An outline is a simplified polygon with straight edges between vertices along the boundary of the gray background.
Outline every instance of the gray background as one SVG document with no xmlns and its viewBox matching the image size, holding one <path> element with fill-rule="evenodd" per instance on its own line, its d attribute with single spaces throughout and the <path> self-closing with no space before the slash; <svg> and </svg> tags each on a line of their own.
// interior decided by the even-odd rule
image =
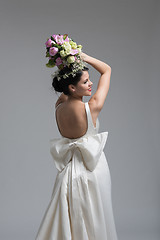
<svg viewBox="0 0 160 240">
<path fill-rule="evenodd" d="M 109 131 L 107 143 L 105 147 L 105 153 L 110 167 L 112 182 L 112 195 L 115 220 L 119 240 L 156 240 L 160 239 L 159 229 L 160 225 L 159 163 L 160 149 L 160 111 L 158 106 L 160 102 L 160 59 L 160 27 L 160 1 L 153 0 L 147 1 L 101 1 L 55 1 L 51 0 L 39 1 L 19 1 L 1 1 L 0 6 L 0 109 L 1 116 L 0 135 L 0 240 L 29 240 L 34 239 L 45 211 L 50 200 L 56 174 L 56 170 L 49 149 L 49 140 L 60 136 L 56 125 L 54 113 L 54 105 L 58 97 L 51 88 L 51 79 L 50 74 L 57 69 L 46 68 L 47 58 L 45 58 L 45 40 L 53 34 L 62 34 L 66 33 L 75 40 L 78 44 L 82 44 L 84 52 L 109 64 L 112 70 L 110 89 L 103 108 L 99 116 L 100 124 L 100 131 Z M 93 82 L 93 93 L 94 95 L 100 74 L 90 66 L 90 78 Z M 89 97 L 85 96 L 83 101 L 88 101 Z"/>
</svg>

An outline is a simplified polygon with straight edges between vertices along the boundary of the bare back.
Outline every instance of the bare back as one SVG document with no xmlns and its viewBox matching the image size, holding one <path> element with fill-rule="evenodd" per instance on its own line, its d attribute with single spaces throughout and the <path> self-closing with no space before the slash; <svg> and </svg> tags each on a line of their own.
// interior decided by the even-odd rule
<svg viewBox="0 0 160 240">
<path fill-rule="evenodd" d="M 87 117 L 85 109 L 85 103 L 80 101 L 79 102 L 77 101 L 66 101 L 58 105 L 55 111 L 55 115 L 58 128 L 61 135 L 68 138 L 72 139 L 74 138 L 78 138 L 82 136 L 86 133 L 88 126 L 87 121 Z M 98 115 L 98 113 L 93 111 L 92 106 L 92 104 L 88 102 L 89 104 L 91 114 L 94 126 L 96 127 L 96 122 Z"/>
</svg>

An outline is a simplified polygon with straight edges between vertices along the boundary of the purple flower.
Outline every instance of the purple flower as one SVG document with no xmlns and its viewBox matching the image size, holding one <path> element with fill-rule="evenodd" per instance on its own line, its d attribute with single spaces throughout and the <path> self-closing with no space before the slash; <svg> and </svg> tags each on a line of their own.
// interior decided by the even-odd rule
<svg viewBox="0 0 160 240">
<path fill-rule="evenodd" d="M 58 51 L 58 48 L 54 47 L 51 47 L 49 50 L 49 54 L 52 56 L 56 55 Z"/>
<path fill-rule="evenodd" d="M 55 45 L 55 42 L 50 39 L 48 39 L 45 43 L 46 47 L 51 47 L 53 42 Z"/>
<path fill-rule="evenodd" d="M 62 60 L 59 56 L 56 60 L 56 66 L 58 66 L 64 62 Z"/>
</svg>

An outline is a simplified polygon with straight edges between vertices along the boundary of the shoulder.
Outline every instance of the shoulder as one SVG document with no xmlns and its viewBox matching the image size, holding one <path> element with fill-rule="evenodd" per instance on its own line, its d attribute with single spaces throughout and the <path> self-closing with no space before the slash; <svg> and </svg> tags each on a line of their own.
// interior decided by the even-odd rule
<svg viewBox="0 0 160 240">
<path fill-rule="evenodd" d="M 62 93 L 58 99 L 55 104 L 55 108 L 61 103 L 66 102 L 68 100 L 68 96 L 63 93 Z"/>
</svg>

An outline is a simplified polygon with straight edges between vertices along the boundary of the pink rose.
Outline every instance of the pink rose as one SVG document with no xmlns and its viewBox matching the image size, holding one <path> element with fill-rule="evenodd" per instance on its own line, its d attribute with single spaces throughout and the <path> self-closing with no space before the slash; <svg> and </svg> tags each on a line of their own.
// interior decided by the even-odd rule
<svg viewBox="0 0 160 240">
<path fill-rule="evenodd" d="M 62 60 L 59 56 L 56 60 L 56 66 L 58 66 L 64 62 Z"/>
<path fill-rule="evenodd" d="M 55 40 L 56 35 L 55 34 L 51 36 L 55 39 L 53 40 Z"/>
<path fill-rule="evenodd" d="M 56 55 L 58 51 L 58 48 L 54 47 L 51 47 L 49 50 L 49 54 L 52 56 Z"/>
<path fill-rule="evenodd" d="M 75 55 L 76 54 L 80 52 L 76 49 L 71 49 L 70 53 L 71 55 Z"/>
<path fill-rule="evenodd" d="M 52 36 L 55 40 L 57 43 L 57 44 L 61 44 L 60 45 L 64 43 L 63 35 L 52 35 Z"/>
<path fill-rule="evenodd" d="M 50 39 L 48 39 L 45 43 L 46 47 L 51 47 L 53 42 L 55 45 L 55 42 Z"/>
</svg>

